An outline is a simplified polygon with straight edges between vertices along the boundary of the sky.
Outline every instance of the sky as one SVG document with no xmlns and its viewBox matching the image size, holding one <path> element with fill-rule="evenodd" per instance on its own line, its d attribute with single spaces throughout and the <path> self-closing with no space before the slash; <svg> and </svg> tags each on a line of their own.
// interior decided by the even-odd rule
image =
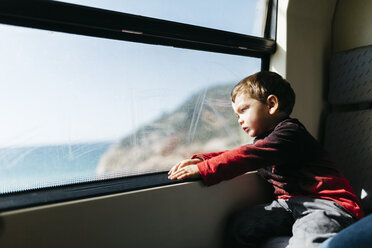
<svg viewBox="0 0 372 248">
<path fill-rule="evenodd" d="M 260 60 L 241 56 L 236 56 L 168 47 L 105 39 L 11 26 L 0 24 L 0 147 L 77 143 L 84 142 L 115 141 L 122 138 L 163 113 L 172 111 L 192 94 L 204 88 L 217 84 L 236 83 L 246 76 L 260 69 Z M 68 2 L 148 16 L 238 32 L 259 35 L 261 25 L 260 6 L 256 1 L 234 1 L 233 5 L 227 1 L 173 1 L 169 0 L 127 1 L 93 1 L 76 0 Z"/>
</svg>

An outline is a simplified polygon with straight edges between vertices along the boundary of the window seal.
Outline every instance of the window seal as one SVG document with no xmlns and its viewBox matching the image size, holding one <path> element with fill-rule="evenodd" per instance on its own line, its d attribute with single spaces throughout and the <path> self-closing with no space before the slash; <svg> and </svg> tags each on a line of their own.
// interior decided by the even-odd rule
<svg viewBox="0 0 372 248">
<path fill-rule="evenodd" d="M 256 57 L 260 58 L 265 55 L 274 53 L 276 48 L 276 44 L 275 40 L 268 38 L 263 38 L 231 32 L 159 19 L 124 13 L 62 2 L 37 0 L 31 1 L 9 0 L 4 0 L 0 2 L 0 23 L 69 33 L 82 35 L 160 45 L 214 52 Z"/>
<path fill-rule="evenodd" d="M 277 10 L 278 0 L 268 0 L 267 7 L 267 13 L 265 23 L 264 33 L 264 37 L 267 38 L 275 39 L 276 37 L 277 17 Z"/>
<path fill-rule="evenodd" d="M 159 172 L 155 173 L 152 173 L 120 178 L 97 180 L 99 181 L 86 182 L 74 184 L 27 190 L 19 192 L 0 194 L 0 213 L 2 212 L 51 204 L 84 199 L 120 193 L 169 185 L 178 184 L 184 182 L 196 181 L 201 179 L 169 180 L 167 172 Z"/>
</svg>

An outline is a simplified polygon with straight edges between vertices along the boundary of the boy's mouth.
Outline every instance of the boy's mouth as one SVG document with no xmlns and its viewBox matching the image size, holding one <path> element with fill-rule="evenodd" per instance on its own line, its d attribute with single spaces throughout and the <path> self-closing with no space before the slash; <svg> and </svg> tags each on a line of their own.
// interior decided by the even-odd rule
<svg viewBox="0 0 372 248">
<path fill-rule="evenodd" d="M 243 129 L 247 134 L 249 132 L 249 128 L 247 127 L 243 127 Z"/>
</svg>

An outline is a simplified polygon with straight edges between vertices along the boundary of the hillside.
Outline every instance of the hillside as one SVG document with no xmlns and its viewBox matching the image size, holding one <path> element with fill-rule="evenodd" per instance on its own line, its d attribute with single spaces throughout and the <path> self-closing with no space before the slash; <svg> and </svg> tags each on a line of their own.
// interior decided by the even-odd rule
<svg viewBox="0 0 372 248">
<path fill-rule="evenodd" d="M 134 133 L 124 138 L 117 144 L 111 146 L 108 150 L 101 158 L 96 170 L 97 174 L 101 175 L 109 173 L 131 175 L 143 173 L 167 170 L 178 161 L 185 159 L 196 153 L 200 153 L 230 149 L 244 143 L 243 139 L 247 136 L 241 131 L 231 107 L 230 94 L 233 85 L 225 85 L 208 88 L 193 95 L 174 111 L 163 115 L 156 120 L 141 127 Z"/>
</svg>

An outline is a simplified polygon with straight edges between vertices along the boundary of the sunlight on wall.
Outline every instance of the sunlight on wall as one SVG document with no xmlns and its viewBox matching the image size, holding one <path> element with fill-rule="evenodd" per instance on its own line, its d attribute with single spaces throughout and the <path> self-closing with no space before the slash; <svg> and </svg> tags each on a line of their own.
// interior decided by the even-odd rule
<svg viewBox="0 0 372 248">
<path fill-rule="evenodd" d="M 270 69 L 277 72 L 287 79 L 291 84 L 296 94 L 296 102 L 292 116 L 301 120 L 313 136 L 318 137 L 322 111 L 323 111 L 325 99 L 323 92 L 324 86 L 328 80 L 327 72 L 331 53 L 331 36 L 332 18 L 336 0 L 323 1 L 289 0 L 279 1 L 277 32 L 277 51 L 271 58 L 271 65 Z"/>
<path fill-rule="evenodd" d="M 278 73 L 284 77 L 286 77 L 286 63 L 287 59 L 286 55 L 287 47 L 287 19 L 286 15 L 288 6 L 288 0 L 281 0 L 283 1 L 279 1 L 278 6 L 277 29 L 277 49 L 275 54 L 271 56 L 270 66 L 270 70 Z"/>
</svg>

